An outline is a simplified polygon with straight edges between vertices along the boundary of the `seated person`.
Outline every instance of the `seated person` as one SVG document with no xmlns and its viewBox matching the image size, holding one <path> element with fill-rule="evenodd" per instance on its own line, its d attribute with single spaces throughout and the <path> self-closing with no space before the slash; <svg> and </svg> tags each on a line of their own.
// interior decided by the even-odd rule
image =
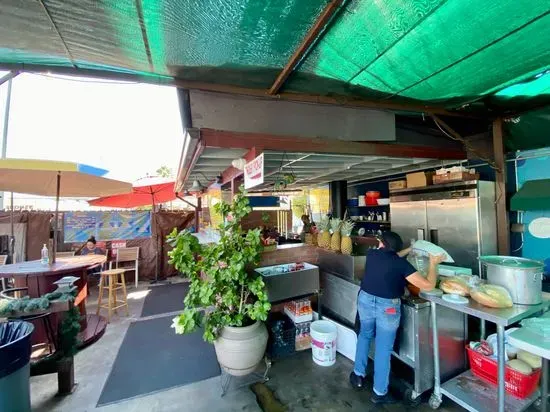
<svg viewBox="0 0 550 412">
<path fill-rule="evenodd" d="M 94 236 L 91 236 L 87 241 L 85 247 L 81 250 L 80 255 L 104 255 L 105 253 L 102 249 L 96 246 L 96 240 Z"/>
</svg>

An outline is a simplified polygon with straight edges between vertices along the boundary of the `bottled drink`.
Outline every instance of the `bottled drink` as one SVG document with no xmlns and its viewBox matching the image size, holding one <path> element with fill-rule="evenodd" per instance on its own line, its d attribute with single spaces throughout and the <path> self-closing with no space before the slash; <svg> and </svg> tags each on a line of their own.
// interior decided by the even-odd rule
<svg viewBox="0 0 550 412">
<path fill-rule="evenodd" d="M 46 245 L 47 244 L 43 244 L 43 247 L 41 251 L 41 264 L 47 265 L 49 262 L 49 256 L 48 249 Z"/>
</svg>

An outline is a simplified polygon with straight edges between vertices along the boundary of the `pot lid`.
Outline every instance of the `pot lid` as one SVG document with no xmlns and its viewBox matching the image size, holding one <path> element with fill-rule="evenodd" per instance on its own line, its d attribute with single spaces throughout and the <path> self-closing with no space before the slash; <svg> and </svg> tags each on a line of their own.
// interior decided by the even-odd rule
<svg viewBox="0 0 550 412">
<path fill-rule="evenodd" d="M 507 256 L 482 256 L 479 258 L 482 263 L 520 269 L 530 269 L 543 268 L 544 264 L 539 261 L 519 257 Z"/>
</svg>

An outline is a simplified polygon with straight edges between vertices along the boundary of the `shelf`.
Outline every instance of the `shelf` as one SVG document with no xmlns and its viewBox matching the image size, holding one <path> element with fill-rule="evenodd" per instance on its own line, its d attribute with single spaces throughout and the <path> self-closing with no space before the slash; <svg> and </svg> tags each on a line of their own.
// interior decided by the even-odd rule
<svg viewBox="0 0 550 412">
<path fill-rule="evenodd" d="M 363 221 L 354 221 L 354 223 L 359 224 L 389 224 L 392 222 L 388 221 L 370 221 L 367 220 Z"/>
<path fill-rule="evenodd" d="M 441 393 L 469 411 L 476 412 L 493 412 L 498 410 L 497 386 L 482 380 L 474 375 L 468 370 L 460 375 L 444 383 L 441 387 Z M 506 393 L 505 400 L 505 412 L 520 412 L 526 410 L 540 396 L 537 390 L 531 396 L 525 399 L 520 399 Z"/>
<path fill-rule="evenodd" d="M 389 204 L 387 205 L 376 205 L 358 206 L 347 206 L 348 208 L 359 209 L 377 208 L 380 207 L 388 207 L 391 205 Z"/>
</svg>

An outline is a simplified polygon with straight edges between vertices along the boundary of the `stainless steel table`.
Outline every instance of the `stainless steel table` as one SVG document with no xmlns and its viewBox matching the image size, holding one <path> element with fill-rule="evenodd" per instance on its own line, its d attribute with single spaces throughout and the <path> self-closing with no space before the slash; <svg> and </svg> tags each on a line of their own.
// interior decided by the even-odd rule
<svg viewBox="0 0 550 412">
<path fill-rule="evenodd" d="M 538 392 L 530 397 L 522 400 L 511 396 L 507 396 L 505 392 L 505 327 L 509 326 L 548 308 L 550 304 L 550 294 L 543 292 L 543 303 L 536 305 L 515 305 L 511 308 L 503 309 L 492 309 L 479 304 L 470 298 L 468 304 L 456 304 L 450 303 L 437 296 L 421 293 L 421 297 L 431 302 L 434 357 L 434 391 L 430 399 L 430 406 L 436 410 L 441 404 L 443 395 L 448 397 L 469 411 L 476 412 L 486 411 L 491 412 L 503 412 L 507 411 L 520 412 L 528 408 L 538 397 Z M 439 355 L 439 344 L 437 334 L 437 305 L 443 306 L 483 320 L 495 323 L 497 327 L 498 366 L 498 377 L 497 396 L 486 383 L 468 371 L 442 384 L 440 380 Z"/>
<path fill-rule="evenodd" d="M 538 335 L 531 332 L 525 328 L 521 328 L 509 334 L 508 339 L 509 344 L 539 356 L 543 357 L 542 378 L 542 388 L 541 401 L 542 403 L 541 412 L 547 412 L 548 408 L 548 367 L 550 356 L 550 342 L 545 340 Z"/>
</svg>

